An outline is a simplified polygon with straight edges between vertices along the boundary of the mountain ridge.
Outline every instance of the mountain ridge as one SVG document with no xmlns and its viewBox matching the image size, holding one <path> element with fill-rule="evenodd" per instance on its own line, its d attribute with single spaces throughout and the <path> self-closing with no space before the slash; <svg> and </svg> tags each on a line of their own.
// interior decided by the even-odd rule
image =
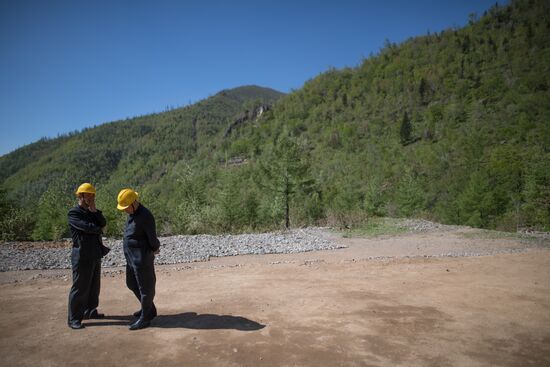
<svg viewBox="0 0 550 367">
<path fill-rule="evenodd" d="M 284 94 L 273 89 L 255 86 L 243 86 L 235 88 L 223 90 L 194 104 L 176 108 L 172 110 L 113 121 L 86 128 L 79 132 L 74 132 L 51 139 L 41 139 L 37 142 L 26 145 L 10 153 L 0 157 L 0 181 L 10 189 L 10 181 L 8 177 L 14 174 L 20 169 L 30 166 L 30 170 L 35 171 L 35 176 L 42 173 L 34 167 L 41 165 L 41 161 L 50 156 L 67 144 L 72 145 L 71 150 L 81 149 L 74 145 L 89 145 L 100 142 L 96 135 L 120 134 L 121 130 L 127 129 L 132 126 L 132 136 L 128 136 L 129 139 L 139 139 L 152 132 L 154 125 L 161 126 L 170 123 L 188 123 L 187 119 L 199 118 L 199 122 L 205 120 L 200 118 L 201 115 L 208 115 L 207 111 L 199 111 L 199 109 L 229 108 L 228 116 L 223 116 L 223 126 L 235 115 L 245 108 L 244 104 L 248 101 L 261 100 L 271 104 Z M 115 159 L 106 167 L 110 173 L 121 157 L 120 149 L 111 149 L 106 147 L 103 156 Z M 93 176 L 94 167 L 90 167 L 83 176 Z M 104 131 L 109 131 L 109 134 L 100 134 Z M 221 116 L 214 116 L 215 119 Z"/>
</svg>

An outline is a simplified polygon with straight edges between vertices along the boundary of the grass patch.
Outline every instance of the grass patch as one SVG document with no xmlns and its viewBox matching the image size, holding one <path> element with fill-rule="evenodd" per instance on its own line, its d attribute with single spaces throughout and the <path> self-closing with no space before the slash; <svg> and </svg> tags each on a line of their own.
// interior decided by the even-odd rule
<svg viewBox="0 0 550 367">
<path fill-rule="evenodd" d="M 395 235 L 404 233 L 408 231 L 408 229 L 400 225 L 401 221 L 397 219 L 389 218 L 373 218 L 364 223 L 356 226 L 350 229 L 342 230 L 339 231 L 344 238 L 357 237 L 376 237 L 384 235 Z"/>
</svg>

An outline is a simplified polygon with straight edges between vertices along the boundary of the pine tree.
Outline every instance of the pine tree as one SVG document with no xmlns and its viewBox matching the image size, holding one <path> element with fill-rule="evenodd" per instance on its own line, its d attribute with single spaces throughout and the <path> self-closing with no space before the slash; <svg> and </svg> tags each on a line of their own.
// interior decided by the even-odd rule
<svg viewBox="0 0 550 367">
<path fill-rule="evenodd" d="M 260 185 L 281 198 L 283 207 L 285 226 L 288 230 L 290 226 L 290 207 L 296 194 L 301 191 L 306 192 L 312 188 L 314 181 L 310 176 L 309 171 L 309 165 L 307 152 L 295 137 L 290 136 L 288 132 L 284 131 L 278 138 L 275 143 L 260 162 L 260 166 L 263 176 Z"/>
<path fill-rule="evenodd" d="M 401 143 L 402 145 L 406 145 L 411 141 L 412 126 L 408 116 L 407 112 L 405 112 L 401 123 L 400 132 Z"/>
<path fill-rule="evenodd" d="M 375 216 L 381 216 L 385 215 L 384 207 L 385 199 L 383 194 L 383 190 L 382 186 L 378 177 L 374 177 L 369 180 L 367 185 L 364 199 L 363 206 L 368 215 Z"/>
<path fill-rule="evenodd" d="M 412 174 L 411 172 L 406 172 L 402 177 L 397 188 L 396 197 L 400 215 L 407 217 L 411 216 L 422 210 L 425 202 L 424 193 L 421 186 L 418 181 Z"/>
<path fill-rule="evenodd" d="M 494 198 L 494 194 L 490 187 L 489 178 L 485 172 L 481 171 L 476 171 L 471 176 L 469 181 L 464 190 L 459 196 L 457 201 L 460 212 L 460 222 L 475 227 L 485 227 L 488 225 L 490 217 L 494 212 L 495 201 Z"/>
<path fill-rule="evenodd" d="M 423 78 L 421 78 L 418 90 L 419 90 L 420 98 L 422 104 L 426 104 L 426 99 L 428 90 L 428 86 L 426 80 Z"/>
</svg>

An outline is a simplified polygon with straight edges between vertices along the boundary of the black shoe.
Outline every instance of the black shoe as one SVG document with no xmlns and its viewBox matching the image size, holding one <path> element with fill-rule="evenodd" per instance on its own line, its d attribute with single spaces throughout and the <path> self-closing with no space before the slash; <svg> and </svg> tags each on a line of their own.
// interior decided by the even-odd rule
<svg viewBox="0 0 550 367">
<path fill-rule="evenodd" d="M 101 313 L 98 312 L 97 309 L 95 309 L 90 313 L 89 318 L 90 319 L 103 319 L 105 316 L 105 314 Z"/>
<path fill-rule="evenodd" d="M 90 313 L 85 313 L 84 315 L 84 319 L 102 319 L 106 316 L 102 313 L 98 313 L 97 309 L 93 309 Z"/>
<path fill-rule="evenodd" d="M 129 330 L 137 330 L 146 328 L 150 326 L 150 321 L 145 321 L 144 319 L 140 318 L 137 321 L 129 325 Z"/>
<path fill-rule="evenodd" d="M 157 315 L 157 310 L 155 306 L 153 306 L 153 309 L 151 315 L 149 315 L 148 320 L 150 321 L 154 319 Z"/>
<path fill-rule="evenodd" d="M 76 329 L 74 330 L 81 329 L 82 329 L 86 326 L 82 325 L 81 321 L 76 320 L 78 321 L 73 321 L 68 323 L 68 326 L 72 329 Z"/>
<path fill-rule="evenodd" d="M 156 317 L 157 315 L 157 311 L 156 306 L 153 305 L 153 310 L 150 316 L 148 317 L 149 321 Z M 141 317 L 142 313 L 142 310 L 139 310 L 135 312 L 134 311 L 133 316 L 137 318 Z"/>
</svg>

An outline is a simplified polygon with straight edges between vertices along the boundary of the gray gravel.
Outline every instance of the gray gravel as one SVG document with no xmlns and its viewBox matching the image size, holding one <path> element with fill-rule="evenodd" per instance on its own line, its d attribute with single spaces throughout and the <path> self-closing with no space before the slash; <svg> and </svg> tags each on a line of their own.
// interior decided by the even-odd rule
<svg viewBox="0 0 550 367">
<path fill-rule="evenodd" d="M 522 252 L 535 248 L 550 249 L 549 232 L 509 234 L 475 229 L 462 226 L 450 226 L 419 219 L 408 219 L 402 220 L 388 219 L 390 225 L 404 228 L 410 233 L 432 233 L 433 237 L 396 236 L 371 238 L 361 242 L 358 256 L 366 260 L 397 258 L 468 257 Z M 155 264 L 174 264 L 207 261 L 212 257 L 219 257 L 252 254 L 283 254 L 342 248 L 349 243 L 339 241 L 338 236 L 330 235 L 325 228 L 308 228 L 260 234 L 175 236 L 161 237 L 161 253 L 155 257 Z M 0 271 L 20 270 L 70 269 L 70 240 L 54 243 L 8 243 L 0 246 Z M 103 259 L 103 268 L 124 266 L 126 262 L 123 254 L 121 240 L 104 239 L 104 243 L 113 250 Z M 350 250 L 354 251 L 350 244 Z"/>
<path fill-rule="evenodd" d="M 256 234 L 226 235 L 215 236 L 211 235 L 179 236 L 160 237 L 161 246 L 160 253 L 155 259 L 156 264 L 167 264 L 186 263 L 198 261 L 208 261 L 210 257 L 217 257 L 253 254 L 292 253 L 322 250 L 327 250 L 345 247 L 331 242 L 323 236 L 322 231 L 313 228 Z M 0 271 L 56 269 L 67 269 L 71 267 L 70 260 L 70 247 L 64 248 L 22 248 L 16 244 L 5 244 L 0 247 Z M 111 252 L 104 258 L 102 264 L 107 267 L 124 266 L 126 262 L 122 252 L 122 240 L 104 239 L 104 244 L 111 248 Z"/>
<path fill-rule="evenodd" d="M 421 219 L 403 219 L 398 221 L 397 221 L 396 225 L 399 227 L 404 228 L 410 231 L 415 232 L 443 231 L 453 231 L 470 227 L 455 225 L 446 225 L 442 224 Z"/>
</svg>

